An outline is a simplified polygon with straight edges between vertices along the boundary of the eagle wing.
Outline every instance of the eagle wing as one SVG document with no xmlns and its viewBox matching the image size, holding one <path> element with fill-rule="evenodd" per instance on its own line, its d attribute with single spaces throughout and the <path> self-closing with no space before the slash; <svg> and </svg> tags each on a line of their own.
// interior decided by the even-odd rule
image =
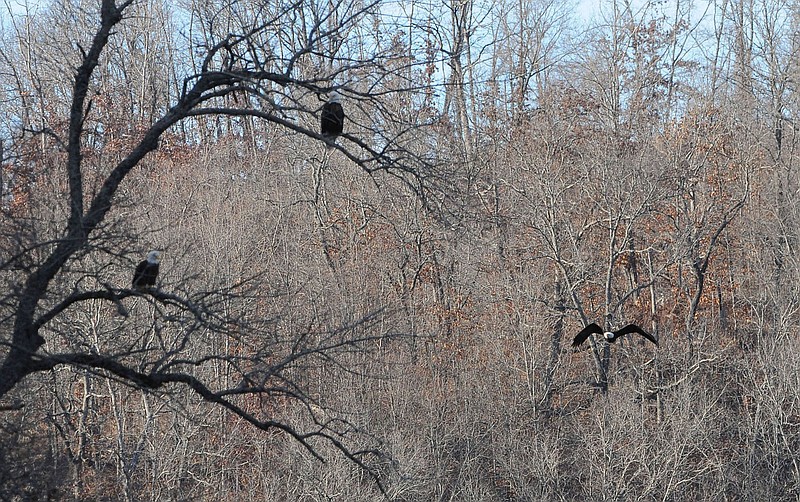
<svg viewBox="0 0 800 502">
<path fill-rule="evenodd" d="M 575 337 L 572 343 L 572 347 L 576 347 L 580 345 L 592 334 L 602 334 L 603 330 L 600 326 L 595 323 L 591 323 L 581 330 Z"/>
<path fill-rule="evenodd" d="M 621 336 L 632 333 L 637 333 L 649 340 L 657 346 L 658 346 L 658 339 L 653 335 L 645 331 L 637 325 L 633 324 L 629 324 L 615 332 L 618 337 Z"/>
<path fill-rule="evenodd" d="M 145 270 L 147 266 L 147 261 L 145 260 L 138 264 L 135 270 L 132 282 L 132 287 L 136 287 L 143 277 Z"/>
</svg>

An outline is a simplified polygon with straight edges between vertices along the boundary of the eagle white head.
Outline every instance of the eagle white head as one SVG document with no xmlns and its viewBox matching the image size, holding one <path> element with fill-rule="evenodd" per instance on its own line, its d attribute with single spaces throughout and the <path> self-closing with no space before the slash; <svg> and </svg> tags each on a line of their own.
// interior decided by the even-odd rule
<svg viewBox="0 0 800 502">
<path fill-rule="evenodd" d="M 146 259 L 148 263 L 155 264 L 159 264 L 161 259 L 162 254 L 160 251 L 156 250 L 151 250 L 147 255 Z"/>
<path fill-rule="evenodd" d="M 335 90 L 330 93 L 328 101 L 330 103 L 340 103 L 341 101 L 341 95 L 337 90 L 336 92 Z"/>
<path fill-rule="evenodd" d="M 610 331 L 607 331 L 603 334 L 606 339 L 606 340 L 611 341 L 616 337 L 616 334 L 615 333 Z"/>
</svg>

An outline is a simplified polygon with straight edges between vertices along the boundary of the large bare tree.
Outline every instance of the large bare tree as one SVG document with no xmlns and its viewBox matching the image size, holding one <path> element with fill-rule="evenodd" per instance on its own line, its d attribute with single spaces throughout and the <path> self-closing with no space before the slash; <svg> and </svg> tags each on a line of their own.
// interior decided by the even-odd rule
<svg viewBox="0 0 800 502">
<path fill-rule="evenodd" d="M 50 75 L 36 74 L 36 61 L 26 57 L 36 51 L 31 18 L 14 17 L 18 45 L 30 50 L 17 54 L 31 70 L 13 64 L 21 120 L 8 127 L 13 140 L 3 169 L 13 176 L 17 189 L 12 202 L 4 205 L 2 274 L 3 278 L 0 397 L 12 396 L 27 377 L 67 366 L 161 395 L 183 388 L 264 430 L 283 430 L 316 455 L 314 438 L 323 438 L 361 466 L 364 453 L 349 448 L 338 434 L 352 427 L 323 414 L 306 382 L 329 366 L 350 371 L 346 358 L 398 333 L 381 325 L 385 307 L 378 298 L 346 316 L 334 316 L 321 305 L 312 316 L 292 315 L 292 286 L 271 287 L 264 270 L 254 269 L 202 283 L 185 279 L 171 287 L 143 292 L 127 288 L 125 267 L 135 263 L 142 225 L 125 216 L 135 205 L 129 194 L 131 176 L 161 145 L 189 144 L 214 138 L 220 127 L 250 135 L 253 147 L 259 149 L 258 130 L 269 124 L 285 129 L 314 152 L 324 141 L 317 129 L 320 106 L 333 90 L 343 94 L 349 122 L 334 150 L 376 180 L 385 172 L 427 204 L 440 181 L 432 151 L 410 145 L 423 136 L 419 126 L 402 120 L 383 102 L 413 85 L 390 61 L 396 56 L 377 39 L 365 43 L 366 27 L 379 13 L 378 2 L 338 1 L 323 5 L 302 0 L 279 5 L 259 2 L 209 3 L 188 12 L 188 32 L 179 49 L 175 40 L 153 38 L 152 26 L 135 28 L 145 6 L 133 1 L 102 0 L 96 12 L 69 11 L 91 35 L 76 33 L 76 43 L 49 41 L 66 55 L 59 68 L 52 52 L 47 62 L 68 76 L 72 65 L 72 86 L 61 95 L 63 107 L 46 100 Z M 81 344 L 77 319 L 94 310 L 119 334 L 114 343 Z M 299 425 L 280 420 L 278 410 L 294 402 L 300 405 L 312 420 Z M 32 144 L 37 144 L 41 172 L 28 173 Z M 117 122 L 106 112 L 121 104 L 130 112 Z M 327 165 L 331 151 L 319 156 L 309 152 L 307 161 Z M 44 194 L 46 178 L 60 199 Z M 10 64 L 15 56 L 6 49 L 2 55 Z M 183 269 L 187 277 L 197 276 L 200 270 Z M 37 98 L 44 104 L 38 109 L 30 103 Z M 188 252 L 169 249 L 176 258 Z"/>
</svg>

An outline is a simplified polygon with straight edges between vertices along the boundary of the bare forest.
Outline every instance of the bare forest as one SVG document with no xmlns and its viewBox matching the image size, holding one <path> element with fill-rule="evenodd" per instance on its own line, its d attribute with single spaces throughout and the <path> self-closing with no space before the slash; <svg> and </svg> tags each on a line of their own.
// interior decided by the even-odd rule
<svg viewBox="0 0 800 502">
<path fill-rule="evenodd" d="M 800 151 L 800 4 L 787 0 L 602 0 L 590 16 L 562 0 L 95 0 L 2 2 L 0 31 L 0 500 L 299 501 L 800 500 Z M 592 321 L 611 331 L 632 322 L 658 337 L 658 346 L 633 333 L 612 344 L 597 335 L 574 349 L 573 336 Z M 320 109 L 335 91 L 346 112 L 344 132 L 333 142 L 320 135 Z M 144 290 L 131 287 L 132 272 L 150 249 L 163 252 L 156 286 Z"/>
</svg>

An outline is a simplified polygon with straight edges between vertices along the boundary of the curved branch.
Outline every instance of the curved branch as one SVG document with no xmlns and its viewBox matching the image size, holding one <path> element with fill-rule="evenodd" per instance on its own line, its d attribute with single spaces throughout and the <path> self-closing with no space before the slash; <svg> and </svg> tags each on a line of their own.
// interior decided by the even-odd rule
<svg viewBox="0 0 800 502">
<path fill-rule="evenodd" d="M 375 450 L 365 450 L 353 452 L 331 434 L 324 432 L 324 427 L 315 431 L 303 433 L 284 423 L 273 420 L 261 420 L 225 398 L 231 393 L 225 391 L 217 392 L 213 391 L 197 378 L 189 374 L 176 372 L 166 373 L 162 372 L 142 373 L 126 366 L 113 359 L 96 354 L 76 353 L 67 353 L 38 358 L 35 362 L 38 371 L 51 370 L 60 365 L 71 365 L 108 372 L 129 384 L 145 390 L 158 390 L 170 384 L 181 384 L 191 389 L 205 401 L 221 406 L 243 419 L 258 429 L 265 431 L 276 429 L 286 433 L 305 447 L 308 452 L 317 459 L 324 462 L 325 460 L 314 448 L 309 441 L 316 438 L 327 440 L 347 458 L 366 471 L 375 481 L 384 496 L 386 492 L 378 475 L 369 468 L 359 457 L 369 453 L 383 455 Z"/>
<path fill-rule="evenodd" d="M 134 291 L 130 290 L 114 290 L 109 288 L 105 290 L 90 291 L 75 293 L 67 297 L 37 319 L 32 326 L 37 331 L 46 324 L 72 305 L 79 302 L 91 300 L 107 300 L 118 304 L 121 299 L 138 294 Z"/>
</svg>

